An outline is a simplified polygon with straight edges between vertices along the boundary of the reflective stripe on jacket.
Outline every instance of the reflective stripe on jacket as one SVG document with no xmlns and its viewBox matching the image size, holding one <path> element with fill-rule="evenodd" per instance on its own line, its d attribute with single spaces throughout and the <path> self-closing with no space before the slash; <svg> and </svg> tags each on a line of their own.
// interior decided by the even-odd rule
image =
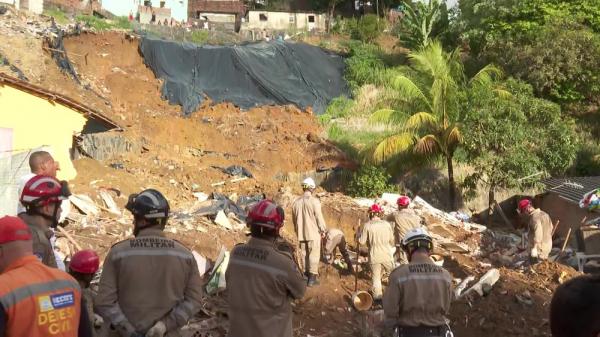
<svg viewBox="0 0 600 337">
<path fill-rule="evenodd" d="M 70 275 L 57 269 L 45 266 L 33 255 L 18 259 L 0 275 L 0 303 L 4 309 L 7 317 L 7 326 L 5 334 L 8 337 L 46 337 L 50 336 L 63 337 L 77 337 L 81 312 L 81 293 L 79 285 Z"/>
</svg>

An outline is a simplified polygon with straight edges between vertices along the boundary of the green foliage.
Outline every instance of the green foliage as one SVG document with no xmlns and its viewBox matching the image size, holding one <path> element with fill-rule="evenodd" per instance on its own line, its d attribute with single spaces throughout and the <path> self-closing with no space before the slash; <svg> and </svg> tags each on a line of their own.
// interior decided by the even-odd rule
<svg viewBox="0 0 600 337">
<path fill-rule="evenodd" d="M 377 15 L 372 14 L 368 14 L 361 17 L 351 29 L 351 38 L 367 43 L 371 43 L 375 41 L 379 36 L 383 28 L 383 23 L 381 23 Z"/>
<path fill-rule="evenodd" d="M 69 22 L 69 18 L 67 14 L 61 10 L 57 8 L 50 8 L 43 11 L 45 15 L 53 17 L 57 24 L 68 24 Z"/>
<path fill-rule="evenodd" d="M 334 119 L 347 117 L 350 113 L 354 105 L 354 101 L 344 96 L 340 96 L 332 100 L 326 110 L 325 113 L 319 116 L 319 120 L 321 124 L 326 125 Z"/>
<path fill-rule="evenodd" d="M 468 176 L 464 181 L 465 187 L 474 190 L 480 182 L 492 190 L 499 188 L 522 188 L 533 184 L 543 177 L 549 175 L 561 175 L 570 167 L 574 160 L 577 146 L 575 136 L 570 122 L 562 118 L 560 107 L 552 102 L 534 97 L 531 86 L 522 82 L 511 79 L 505 83 L 506 90 L 513 94 L 509 96 L 501 96 L 481 91 L 471 92 L 463 104 L 470 107 L 463 122 L 464 128 L 470 131 L 464 135 L 463 144 L 467 160 L 474 169 L 474 173 Z M 532 175 L 536 175 L 528 179 L 521 179 Z"/>
<path fill-rule="evenodd" d="M 379 196 L 385 192 L 391 192 L 398 189 L 388 183 L 392 177 L 383 168 L 369 165 L 365 165 L 353 174 L 352 178 L 347 187 L 347 193 L 354 197 L 364 197 L 371 198 Z"/>
<path fill-rule="evenodd" d="M 109 20 L 100 18 L 90 15 L 78 15 L 74 18 L 79 22 L 81 22 L 87 26 L 99 31 L 109 30 L 114 29 L 122 29 L 131 30 L 132 26 L 127 17 L 118 17 L 114 20 Z"/>
<path fill-rule="evenodd" d="M 510 74 L 533 85 L 536 93 L 566 106 L 571 103 L 585 101 L 596 105 L 600 99 L 600 0 L 580 0 L 576 1 L 558 0 L 460 0 L 460 16 L 454 26 L 455 32 L 460 32 L 462 39 L 468 43 L 475 58 L 499 64 Z"/>
<path fill-rule="evenodd" d="M 209 35 L 208 31 L 204 30 L 194 30 L 190 34 L 186 36 L 186 40 L 193 43 L 198 44 L 204 44 L 208 41 L 209 37 Z"/>
<path fill-rule="evenodd" d="M 589 101 L 599 101 L 600 91 L 600 34 L 596 34 L 590 29 L 580 25 L 562 21 L 554 21 L 553 23 L 542 27 L 533 37 L 529 38 L 527 43 L 517 44 L 511 41 L 498 41 L 486 51 L 486 55 L 498 61 L 516 77 L 525 80 L 534 86 L 536 93 L 560 103 L 570 103 L 584 100 Z"/>
<path fill-rule="evenodd" d="M 133 29 L 133 25 L 132 25 L 131 21 L 129 21 L 128 17 L 124 16 L 119 16 L 121 17 L 117 17 L 113 22 L 113 27 L 118 29 L 131 30 Z"/>
<path fill-rule="evenodd" d="M 346 60 L 346 72 L 345 76 L 348 83 L 352 89 L 356 89 L 365 84 L 369 84 L 382 85 L 385 81 L 385 65 L 382 59 L 380 48 L 374 45 L 355 42 L 349 44 L 349 56 Z"/>
<path fill-rule="evenodd" d="M 442 33 L 445 28 L 443 26 L 448 24 L 447 11 L 445 3 L 438 0 L 428 0 L 427 3 L 419 1 L 415 2 L 404 0 L 405 8 L 405 16 L 400 22 L 400 29 L 399 36 L 405 47 L 416 49 L 426 47 L 432 40 L 436 36 Z M 442 11 L 447 17 L 442 18 Z M 438 30 L 435 33 L 434 29 Z"/>
<path fill-rule="evenodd" d="M 596 144 L 586 144 L 577 152 L 575 171 L 574 173 L 578 176 L 596 176 L 600 175 L 600 145 Z"/>
</svg>

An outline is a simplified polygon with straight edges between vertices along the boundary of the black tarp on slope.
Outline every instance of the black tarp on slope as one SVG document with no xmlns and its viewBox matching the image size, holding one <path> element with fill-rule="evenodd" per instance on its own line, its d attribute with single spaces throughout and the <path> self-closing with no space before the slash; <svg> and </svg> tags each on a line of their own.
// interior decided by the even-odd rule
<svg viewBox="0 0 600 337">
<path fill-rule="evenodd" d="M 230 102 L 243 109 L 264 105 L 278 105 L 293 104 L 303 109 L 311 106 L 316 114 L 323 113 L 331 99 L 343 95 L 348 95 L 347 85 L 343 77 L 344 67 L 344 59 L 338 55 L 328 53 L 320 48 L 300 43 L 278 42 L 265 42 L 236 46 L 206 46 L 155 39 L 146 37 L 140 41 L 140 50 L 146 63 L 153 71 L 156 77 L 164 80 L 162 91 L 163 97 L 173 104 L 182 105 L 185 116 L 191 114 L 203 100 L 205 95 L 215 102 Z"/>
</svg>

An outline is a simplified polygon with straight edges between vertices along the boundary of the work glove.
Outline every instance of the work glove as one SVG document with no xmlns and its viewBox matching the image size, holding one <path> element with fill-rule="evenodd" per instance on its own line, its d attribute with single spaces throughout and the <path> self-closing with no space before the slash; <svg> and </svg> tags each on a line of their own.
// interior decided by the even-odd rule
<svg viewBox="0 0 600 337">
<path fill-rule="evenodd" d="M 93 321 L 94 326 L 96 327 L 100 327 L 102 326 L 104 322 L 102 317 L 100 315 L 96 314 L 94 314 Z"/>
<path fill-rule="evenodd" d="M 145 337 L 162 337 L 165 335 L 166 331 L 166 326 L 162 321 L 158 321 L 146 332 Z"/>
</svg>

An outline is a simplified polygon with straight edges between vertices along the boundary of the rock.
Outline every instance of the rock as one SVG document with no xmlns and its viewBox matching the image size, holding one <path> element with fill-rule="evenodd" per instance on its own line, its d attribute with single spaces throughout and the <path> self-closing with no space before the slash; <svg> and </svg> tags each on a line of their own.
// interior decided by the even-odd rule
<svg viewBox="0 0 600 337">
<path fill-rule="evenodd" d="M 315 143 L 319 143 L 323 142 L 323 141 L 320 136 L 312 132 L 307 135 L 307 140 L 310 142 Z"/>
</svg>

